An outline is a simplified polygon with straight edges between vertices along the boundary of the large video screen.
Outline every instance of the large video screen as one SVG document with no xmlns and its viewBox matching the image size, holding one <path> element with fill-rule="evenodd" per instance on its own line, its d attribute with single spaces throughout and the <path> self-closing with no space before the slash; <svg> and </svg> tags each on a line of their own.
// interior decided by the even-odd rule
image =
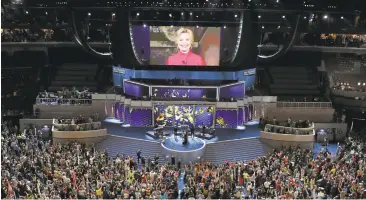
<svg viewBox="0 0 366 200">
<path fill-rule="evenodd" d="M 245 94 L 245 83 L 243 82 L 239 82 L 241 83 L 238 83 L 230 85 L 220 87 L 220 100 L 221 98 L 228 99 L 232 98 L 236 99 L 240 98 L 244 98 Z"/>
<path fill-rule="evenodd" d="M 216 127 L 219 128 L 237 128 L 238 119 L 238 115 L 236 110 L 216 110 Z"/>
<path fill-rule="evenodd" d="M 192 105 L 176 105 L 175 107 L 174 105 L 175 111 L 175 125 L 179 126 L 184 125 L 188 125 L 190 128 L 193 124 L 194 126 L 194 106 Z"/>
<path fill-rule="evenodd" d="M 143 85 L 136 83 L 124 80 L 124 93 L 131 96 L 138 97 L 149 96 L 149 86 Z"/>
<path fill-rule="evenodd" d="M 217 91 L 216 88 L 181 88 L 161 87 L 152 87 L 152 96 L 158 98 L 168 98 L 166 99 L 173 98 L 183 98 L 199 100 L 203 99 L 216 99 L 216 95 Z"/>
<path fill-rule="evenodd" d="M 185 66 L 219 66 L 220 58 L 220 43 L 221 27 L 191 27 L 169 26 L 150 26 L 150 65 Z"/>
<path fill-rule="evenodd" d="M 195 127 L 201 127 L 204 125 L 207 127 L 211 127 L 213 126 L 214 114 L 215 110 L 213 106 L 209 105 L 196 105 L 195 108 Z"/>
<path fill-rule="evenodd" d="M 174 122 L 174 106 L 172 105 L 154 105 L 154 123 L 160 126 L 173 126 Z"/>
</svg>

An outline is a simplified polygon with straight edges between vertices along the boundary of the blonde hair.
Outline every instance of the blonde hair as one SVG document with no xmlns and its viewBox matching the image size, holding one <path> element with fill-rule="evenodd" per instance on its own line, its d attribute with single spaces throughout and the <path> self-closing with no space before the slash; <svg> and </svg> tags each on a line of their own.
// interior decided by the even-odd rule
<svg viewBox="0 0 366 200">
<path fill-rule="evenodd" d="M 190 36 L 189 37 L 191 44 L 191 49 L 193 46 L 194 40 L 194 36 L 193 31 L 187 28 L 181 28 L 177 31 L 176 40 L 176 44 L 178 45 L 180 37 L 181 34 L 186 33 Z"/>
</svg>

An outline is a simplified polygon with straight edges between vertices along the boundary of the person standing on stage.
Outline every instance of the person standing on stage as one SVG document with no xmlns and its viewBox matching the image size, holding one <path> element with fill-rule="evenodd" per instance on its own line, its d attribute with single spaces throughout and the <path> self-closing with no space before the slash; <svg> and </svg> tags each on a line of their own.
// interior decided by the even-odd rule
<svg viewBox="0 0 366 200">
<path fill-rule="evenodd" d="M 202 130 L 202 134 L 205 134 L 206 127 L 207 126 L 203 125 Z"/>
<path fill-rule="evenodd" d="M 188 144 L 188 134 L 187 131 L 184 135 L 184 139 L 183 144 L 186 145 Z"/>
<path fill-rule="evenodd" d="M 191 134 L 192 140 L 194 138 L 194 134 L 195 130 L 193 125 L 192 124 L 191 128 L 190 132 L 191 130 Z"/>
</svg>

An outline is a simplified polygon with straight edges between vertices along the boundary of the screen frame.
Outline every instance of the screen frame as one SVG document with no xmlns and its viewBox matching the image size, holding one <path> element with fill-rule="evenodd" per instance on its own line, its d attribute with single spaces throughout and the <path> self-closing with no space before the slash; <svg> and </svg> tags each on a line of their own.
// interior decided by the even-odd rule
<svg viewBox="0 0 366 200">
<path fill-rule="evenodd" d="M 152 92 L 151 87 L 151 86 L 146 84 L 133 81 L 132 81 L 128 79 L 123 79 L 123 83 L 122 87 L 123 91 L 123 94 L 126 94 L 125 87 L 125 82 L 127 82 L 138 85 L 148 87 L 148 95 L 151 96 L 151 90 Z M 134 96 L 138 98 L 140 97 Z"/>
</svg>

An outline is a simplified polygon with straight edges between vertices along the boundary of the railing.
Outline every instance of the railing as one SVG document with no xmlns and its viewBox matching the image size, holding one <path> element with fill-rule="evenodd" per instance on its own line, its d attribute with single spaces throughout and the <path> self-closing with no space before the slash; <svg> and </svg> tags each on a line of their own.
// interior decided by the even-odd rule
<svg viewBox="0 0 366 200">
<path fill-rule="evenodd" d="M 346 91 L 339 89 L 332 89 L 332 94 L 338 96 L 346 97 L 349 98 L 353 98 L 357 97 L 366 96 L 366 92 L 358 91 Z"/>
<path fill-rule="evenodd" d="M 332 103 L 330 102 L 277 102 L 277 107 L 280 108 L 332 108 Z"/>
<path fill-rule="evenodd" d="M 49 98 L 36 98 L 36 104 L 42 105 L 89 105 L 92 103 L 92 99 L 72 99 L 74 98 L 68 99 L 60 99 L 57 97 L 53 97 Z"/>
<path fill-rule="evenodd" d="M 275 133 L 280 134 L 288 134 L 305 135 L 310 135 L 314 133 L 314 123 L 312 123 L 311 127 L 305 128 L 286 127 L 284 126 L 274 125 L 270 124 L 266 124 L 265 127 L 264 131 L 267 132 Z M 280 133 L 277 131 L 284 131 L 284 133 Z"/>
</svg>

